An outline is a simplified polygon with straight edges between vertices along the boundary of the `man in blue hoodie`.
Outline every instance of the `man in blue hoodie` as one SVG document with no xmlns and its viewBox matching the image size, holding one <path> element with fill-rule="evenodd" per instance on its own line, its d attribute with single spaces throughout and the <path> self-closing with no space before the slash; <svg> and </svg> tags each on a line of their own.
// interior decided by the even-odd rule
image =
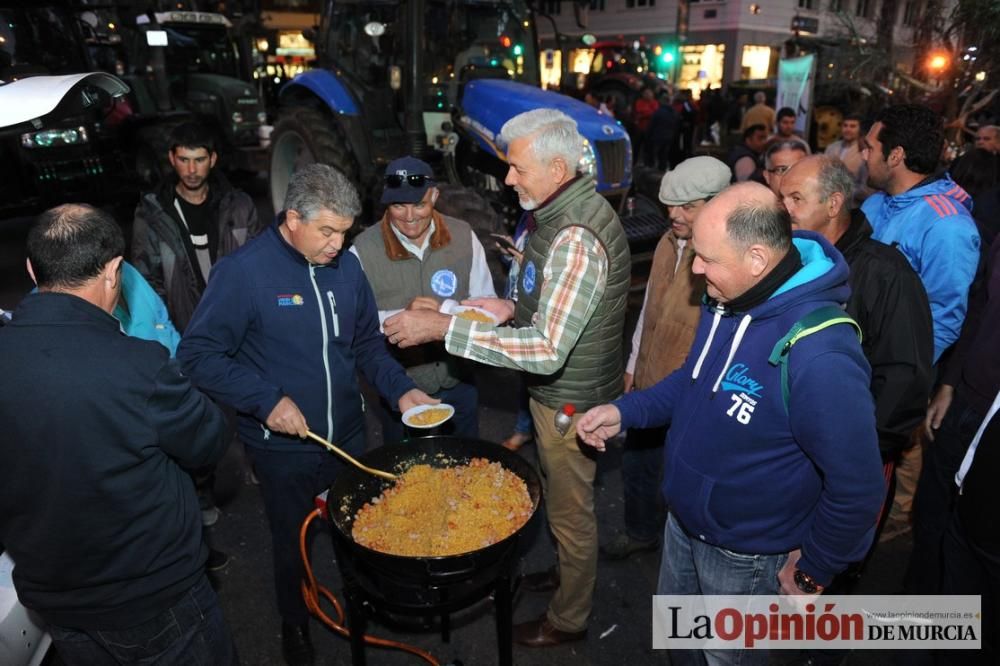
<svg viewBox="0 0 1000 666">
<path fill-rule="evenodd" d="M 313 507 L 314 497 L 332 484 L 341 460 L 304 439 L 309 428 L 356 456 L 365 451 L 365 426 L 357 370 L 391 403 L 403 411 L 417 404 L 438 403 L 417 389 L 402 367 L 390 356 L 379 328 L 377 304 L 356 256 L 342 251 L 346 233 L 362 208 L 355 187 L 341 174 L 327 165 L 310 165 L 295 173 L 289 185 L 281 221 L 214 265 L 212 277 L 178 348 L 178 358 L 190 380 L 216 400 L 233 407 L 240 413 L 239 433 L 254 464 L 272 534 L 278 608 L 282 618 L 282 648 L 288 664 L 313 664 L 313 653 L 308 633 L 309 615 L 299 588 L 305 574 L 298 547 L 299 526 Z"/>
<path fill-rule="evenodd" d="M 969 289 L 978 265 L 980 252 L 980 237 L 971 214 L 972 198 L 946 174 L 936 175 L 944 139 L 942 118 L 924 106 L 908 104 L 889 107 L 881 112 L 862 142 L 862 154 L 868 166 L 868 185 L 878 191 L 863 202 L 862 209 L 873 228 L 873 239 L 899 248 L 920 276 L 930 301 L 934 330 L 934 362 L 958 339 L 966 313 Z"/>
<path fill-rule="evenodd" d="M 862 558 L 871 541 L 884 489 L 869 382 L 871 374 L 853 327 L 838 323 L 801 338 L 788 353 L 788 396 L 784 398 L 781 367 L 770 360 L 775 347 L 795 323 L 821 307 L 842 306 L 849 293 L 846 261 L 824 238 L 811 232 L 791 232 L 789 217 L 770 191 L 756 183 L 733 185 L 705 206 L 693 225 L 694 272 L 706 278 L 706 299 L 691 353 L 682 367 L 649 389 L 628 393 L 613 403 L 591 409 L 578 423 L 577 432 L 586 443 L 603 450 L 605 441 L 625 428 L 669 425 L 665 453 L 663 492 L 670 511 L 657 593 L 673 595 L 817 594 L 847 565 Z M 767 662 L 766 652 L 756 651 L 741 656 L 742 664 Z M 715 663 L 730 663 L 739 653 L 724 651 L 714 654 Z M 673 663 L 686 663 L 699 653 L 671 655 Z"/>
</svg>

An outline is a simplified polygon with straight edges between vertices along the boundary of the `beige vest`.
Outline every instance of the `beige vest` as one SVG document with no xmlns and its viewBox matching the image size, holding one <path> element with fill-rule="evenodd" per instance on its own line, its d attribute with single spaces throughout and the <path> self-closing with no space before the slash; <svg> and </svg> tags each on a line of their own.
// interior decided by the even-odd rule
<svg viewBox="0 0 1000 666">
<path fill-rule="evenodd" d="M 647 298 L 639 351 L 635 366 L 634 389 L 643 389 L 654 385 L 683 364 L 689 352 L 695 335 L 701 312 L 700 304 L 705 288 L 704 276 L 691 273 L 694 254 L 688 242 L 680 262 L 677 266 L 677 239 L 672 230 L 662 237 L 656 248 L 647 286 Z"/>
</svg>

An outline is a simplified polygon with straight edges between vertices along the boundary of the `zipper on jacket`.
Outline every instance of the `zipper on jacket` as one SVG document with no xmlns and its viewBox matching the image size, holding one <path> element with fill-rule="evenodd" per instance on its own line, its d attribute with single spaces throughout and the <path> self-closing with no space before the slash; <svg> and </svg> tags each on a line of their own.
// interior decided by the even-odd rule
<svg viewBox="0 0 1000 666">
<path fill-rule="evenodd" d="M 326 438 L 329 440 L 333 439 L 333 422 L 332 383 L 329 354 L 329 334 L 325 310 L 321 293 L 315 278 L 315 266 L 310 263 L 309 270 L 310 279 L 314 290 L 321 319 L 322 343 L 322 356 L 325 375 L 327 404 L 327 427 Z"/>
<path fill-rule="evenodd" d="M 340 337 L 339 318 L 336 311 L 336 299 L 331 289 L 326 292 L 332 317 L 334 337 L 338 338 Z"/>
</svg>

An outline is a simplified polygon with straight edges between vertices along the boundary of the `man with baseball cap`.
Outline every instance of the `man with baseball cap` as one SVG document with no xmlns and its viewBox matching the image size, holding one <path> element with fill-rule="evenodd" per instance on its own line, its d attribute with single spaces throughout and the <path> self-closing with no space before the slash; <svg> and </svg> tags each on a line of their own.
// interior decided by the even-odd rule
<svg viewBox="0 0 1000 666">
<path fill-rule="evenodd" d="M 656 248 L 642 310 L 637 322 L 625 374 L 625 391 L 648 388 L 682 365 L 688 354 L 699 321 L 701 297 L 705 290 L 704 277 L 691 272 L 694 254 L 689 244 L 694 219 L 706 202 L 729 185 L 732 173 L 726 164 L 712 157 L 699 156 L 685 160 L 662 177 L 659 199 L 667 208 L 671 229 L 663 235 Z M 666 427 L 646 429 L 629 429 L 626 439 L 622 467 L 625 502 L 625 530 L 601 549 L 607 559 L 623 559 L 636 552 L 657 550 L 663 529 L 664 514 L 658 492 Z"/>
<path fill-rule="evenodd" d="M 387 318 L 403 310 L 439 310 L 445 299 L 460 301 L 471 298 L 496 297 L 483 246 L 468 223 L 434 210 L 440 193 L 435 184 L 431 167 L 419 159 L 408 156 L 393 160 L 386 169 L 381 203 L 387 207 L 382 220 L 359 235 L 350 251 L 359 258 L 373 290 L 379 311 L 380 325 Z M 450 425 L 458 436 L 478 437 L 478 394 L 467 361 L 448 353 L 441 343 L 432 342 L 402 350 L 392 346 L 391 350 L 420 389 L 455 407 L 455 415 Z M 404 435 L 399 413 L 383 401 L 385 442 L 399 441 Z"/>
</svg>

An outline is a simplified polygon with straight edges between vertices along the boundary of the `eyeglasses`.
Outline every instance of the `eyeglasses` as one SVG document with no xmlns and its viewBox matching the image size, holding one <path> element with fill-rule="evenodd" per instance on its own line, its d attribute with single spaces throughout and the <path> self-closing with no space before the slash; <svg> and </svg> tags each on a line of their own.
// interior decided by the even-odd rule
<svg viewBox="0 0 1000 666">
<path fill-rule="evenodd" d="M 781 166 L 777 166 L 773 168 L 766 170 L 770 173 L 774 175 L 783 175 L 792 167 L 789 165 L 783 165 Z"/>
<path fill-rule="evenodd" d="M 418 188 L 423 186 L 428 183 L 433 181 L 429 176 L 418 174 L 411 175 L 389 174 L 384 177 L 386 186 L 393 189 L 401 187 L 405 181 L 409 186 Z"/>
</svg>

